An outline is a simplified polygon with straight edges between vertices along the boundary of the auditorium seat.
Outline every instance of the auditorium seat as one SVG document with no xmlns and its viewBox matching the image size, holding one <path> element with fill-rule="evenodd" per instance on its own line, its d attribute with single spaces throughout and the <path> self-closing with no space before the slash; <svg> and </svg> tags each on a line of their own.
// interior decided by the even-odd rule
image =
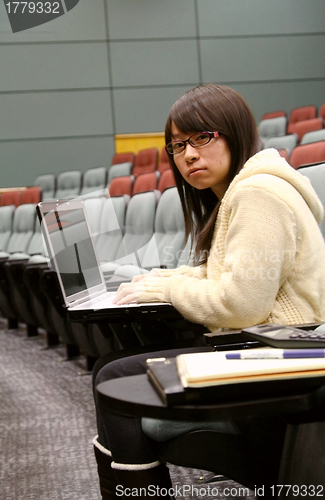
<svg viewBox="0 0 325 500">
<path fill-rule="evenodd" d="M 325 161 L 322 163 L 312 164 L 298 168 L 298 172 L 308 177 L 316 193 L 325 208 Z M 320 228 L 325 241 L 325 222 L 324 217 L 320 224 Z"/>
<path fill-rule="evenodd" d="M 36 220 L 34 233 L 25 252 L 19 252 L 11 254 L 5 263 L 4 268 L 6 273 L 9 289 L 10 302 L 13 310 L 16 314 L 15 317 L 21 322 L 26 323 L 27 333 L 28 336 L 33 336 L 38 334 L 38 325 L 33 313 L 30 302 L 30 291 L 27 287 L 23 279 L 24 271 L 28 264 L 38 262 L 47 262 L 45 255 L 45 250 L 39 224 Z"/>
<path fill-rule="evenodd" d="M 82 175 L 80 171 L 74 170 L 72 171 L 65 171 L 58 174 L 57 179 L 57 184 L 55 193 L 54 198 L 59 200 L 60 199 L 71 199 L 78 196 L 80 194 L 82 179 Z"/>
<path fill-rule="evenodd" d="M 82 187 L 80 192 L 80 196 L 84 197 L 106 196 L 105 190 L 106 192 L 107 180 L 107 171 L 106 167 L 96 167 L 94 168 L 90 168 L 84 172 L 82 182 Z"/>
<path fill-rule="evenodd" d="M 174 175 L 172 169 L 166 169 L 166 170 L 162 172 L 158 183 L 157 189 L 162 193 L 167 189 L 176 185 Z"/>
<path fill-rule="evenodd" d="M 292 109 L 289 116 L 288 124 L 288 133 L 292 132 L 289 132 L 289 128 L 291 125 L 296 123 L 300 121 L 303 121 L 316 118 L 317 116 L 317 110 L 316 106 L 312 105 L 306 105 L 308 106 L 303 106 L 297 107 Z"/>
<path fill-rule="evenodd" d="M 322 120 L 325 120 L 325 103 L 323 103 L 320 107 L 319 109 L 318 116 L 324 119 Z"/>
<path fill-rule="evenodd" d="M 157 204 L 160 196 L 159 192 L 156 190 L 143 193 L 138 193 L 131 197 L 127 206 L 124 233 L 117 252 L 117 256 L 114 262 L 108 262 L 102 266 L 103 272 L 107 275 L 112 274 L 121 265 L 127 264 L 138 265 L 141 263 L 145 249 L 145 245 L 150 241 L 154 231 L 154 222 Z"/>
<path fill-rule="evenodd" d="M 54 198 L 54 196 L 56 188 L 56 178 L 54 174 L 44 174 L 37 177 L 34 182 L 34 185 L 40 187 L 42 194 L 42 201 L 44 201 L 49 200 Z"/>
<path fill-rule="evenodd" d="M 20 204 L 30 203 L 34 204 L 38 204 L 41 201 L 42 197 L 42 192 L 40 187 L 36 185 L 36 186 L 27 187 L 22 191 L 20 200 Z"/>
<path fill-rule="evenodd" d="M 269 119 L 274 118 L 280 117 L 282 116 L 287 117 L 287 113 L 283 110 L 277 110 L 279 111 L 268 112 L 263 114 L 261 120 Z"/>
<path fill-rule="evenodd" d="M 277 137 L 272 137 L 265 139 L 264 144 L 264 149 L 269 148 L 274 148 L 278 150 L 282 149 L 286 149 L 290 155 L 293 149 L 297 146 L 298 142 L 298 137 L 295 133 L 290 135 L 286 135 Z"/>
<path fill-rule="evenodd" d="M 134 179 L 132 175 L 130 176 L 116 177 L 112 179 L 110 183 L 109 184 L 108 189 L 109 195 L 113 197 L 126 195 L 130 196 L 132 195 L 132 191 Z"/>
<path fill-rule="evenodd" d="M 17 327 L 16 315 L 11 306 L 9 294 L 9 289 L 4 266 L 5 263 L 11 254 L 18 252 L 26 253 L 34 232 L 35 228 L 36 212 L 34 204 L 25 204 L 17 207 L 14 212 L 12 230 L 7 246 L 6 251 L 0 251 L 0 309 L 6 318 L 10 318 L 9 325 Z"/>
<path fill-rule="evenodd" d="M 165 148 L 165 147 L 161 149 L 157 170 L 161 173 L 166 170 L 171 168 L 170 167 L 170 166 L 168 154 Z"/>
<path fill-rule="evenodd" d="M 303 165 L 325 161 L 325 141 L 320 141 L 314 143 L 299 145 L 294 148 L 290 156 L 289 161 L 292 167 L 296 169 Z"/>
<path fill-rule="evenodd" d="M 325 130 L 324 128 L 322 129 L 313 131 L 305 133 L 301 140 L 300 144 L 308 144 L 313 142 L 317 142 L 323 140 L 324 142 L 325 138 Z"/>
<path fill-rule="evenodd" d="M 266 139 L 270 137 L 275 137 L 282 136 L 286 135 L 287 119 L 283 116 L 267 119 L 260 121 L 258 126 L 258 130 L 259 136 L 263 144 Z"/>
<path fill-rule="evenodd" d="M 141 260 L 141 266 L 137 265 L 123 265 L 117 268 L 112 277 L 111 282 L 130 280 L 136 275 L 147 272 L 152 268 L 158 268 L 162 266 L 169 268 L 175 268 L 184 245 L 185 233 L 184 218 L 180 200 L 176 187 L 165 190 L 159 199 L 156 210 L 153 236 L 147 244 Z"/>
<path fill-rule="evenodd" d="M 133 166 L 133 164 L 135 159 L 135 153 L 131 152 L 122 152 L 118 153 L 115 153 L 111 161 L 111 165 L 119 164 L 120 163 L 131 162 Z"/>
<path fill-rule="evenodd" d="M 138 151 L 135 158 L 134 163 L 132 170 L 132 175 L 135 176 L 139 175 L 141 173 L 145 173 L 154 171 L 157 169 L 158 161 L 158 148 L 149 148 L 143 149 Z"/>
<path fill-rule="evenodd" d="M 135 177 L 135 178 L 132 190 L 132 196 L 138 193 L 157 189 L 160 173 L 157 171 L 152 172 L 142 173 Z"/>
<path fill-rule="evenodd" d="M 17 208 L 20 204 L 22 191 L 13 189 L 14 190 L 10 190 L 1 192 L 0 197 L 0 206 L 13 205 Z"/>
<path fill-rule="evenodd" d="M 299 142 L 301 141 L 304 135 L 308 132 L 319 130 L 323 129 L 324 125 L 323 119 L 321 118 L 316 118 L 312 119 L 300 121 L 299 121 L 288 126 L 288 134 L 297 134 Z"/>
<path fill-rule="evenodd" d="M 0 252 L 6 252 L 9 240 L 11 235 L 13 222 L 13 217 L 15 209 L 14 205 L 8 205 L 0 207 Z"/>
<path fill-rule="evenodd" d="M 113 178 L 117 177 L 130 176 L 131 174 L 132 169 L 133 165 L 132 162 L 122 162 L 124 163 L 120 163 L 111 165 L 108 171 L 108 184 L 111 182 Z"/>
</svg>

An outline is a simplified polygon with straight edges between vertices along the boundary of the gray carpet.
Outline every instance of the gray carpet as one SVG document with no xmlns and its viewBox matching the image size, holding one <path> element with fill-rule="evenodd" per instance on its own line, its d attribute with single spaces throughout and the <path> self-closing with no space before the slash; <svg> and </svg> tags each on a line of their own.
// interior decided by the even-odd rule
<svg viewBox="0 0 325 500">
<path fill-rule="evenodd" d="M 35 340 L 28 340 L 23 326 L 18 330 L 5 330 L 6 323 L 0 318 L 0 500 L 100 500 L 96 467 L 92 449 L 92 439 L 96 432 L 95 417 L 90 376 L 78 376 L 86 367 L 85 360 L 64 361 L 65 348 L 45 349 L 45 339 L 42 334 Z M 242 498 L 253 499 L 253 493 L 231 481 L 203 484 L 200 477 L 207 478 L 211 473 L 178 467 L 170 466 L 173 484 L 181 489 L 177 499 L 217 498 L 222 499 Z"/>
</svg>

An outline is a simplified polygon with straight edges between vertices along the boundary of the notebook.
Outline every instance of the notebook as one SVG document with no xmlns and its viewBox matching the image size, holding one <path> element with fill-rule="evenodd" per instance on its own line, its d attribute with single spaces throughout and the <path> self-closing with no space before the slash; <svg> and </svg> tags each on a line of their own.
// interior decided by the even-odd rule
<svg viewBox="0 0 325 500">
<path fill-rule="evenodd" d="M 158 318 L 161 313 L 165 317 L 177 318 L 182 317 L 170 303 L 132 303 L 120 306 L 113 303 L 116 292 L 108 292 L 104 278 L 91 234 L 83 201 L 75 199 L 70 201 L 64 200 L 42 202 L 37 205 L 37 212 L 49 257 L 51 267 L 57 274 L 64 301 L 63 306 L 67 308 L 71 320 L 80 321 L 110 319 L 127 319 L 132 320 L 140 314 L 151 314 Z"/>
<path fill-rule="evenodd" d="M 211 352 L 182 354 L 174 358 L 151 358 L 147 360 L 147 376 L 159 396 L 165 405 L 173 405 L 197 403 L 219 402 L 229 400 L 253 399 L 263 397 L 277 397 L 307 391 L 313 399 L 313 391 L 325 384 L 325 363 L 324 359 L 277 360 L 273 359 L 253 360 L 226 360 L 227 351 Z"/>
</svg>

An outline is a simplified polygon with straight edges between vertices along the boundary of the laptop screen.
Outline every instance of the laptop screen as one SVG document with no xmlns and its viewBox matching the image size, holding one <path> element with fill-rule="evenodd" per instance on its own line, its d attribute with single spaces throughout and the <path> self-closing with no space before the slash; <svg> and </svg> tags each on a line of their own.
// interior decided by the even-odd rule
<svg viewBox="0 0 325 500">
<path fill-rule="evenodd" d="M 99 270 L 98 263 L 86 220 L 84 214 L 83 209 L 79 208 L 65 209 L 61 206 L 59 210 L 54 209 L 45 214 L 45 222 L 47 227 L 51 245 L 51 262 L 55 259 L 57 271 L 59 272 L 64 290 L 67 297 L 86 291 L 95 286 L 102 284 L 102 277 Z"/>
</svg>

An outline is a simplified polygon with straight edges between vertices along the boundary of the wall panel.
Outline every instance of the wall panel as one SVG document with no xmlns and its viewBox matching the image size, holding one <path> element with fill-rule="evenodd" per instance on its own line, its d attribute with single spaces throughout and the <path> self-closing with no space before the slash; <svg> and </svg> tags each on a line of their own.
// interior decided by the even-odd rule
<svg viewBox="0 0 325 500">
<path fill-rule="evenodd" d="M 110 40 L 151 39 L 155 39 L 193 37 L 196 22 L 195 15 L 195 0 L 153 0 L 149 1 L 121 0 L 107 0 L 109 34 Z"/>
<path fill-rule="evenodd" d="M 107 48 L 106 43 L 59 44 L 24 44 L 0 45 L 0 67 L 7 70 L 1 72 L 0 83 L 0 92 L 7 91 L 71 89 L 102 87 L 108 87 L 110 84 L 107 61 Z"/>
<path fill-rule="evenodd" d="M 123 134 L 134 133 L 136 129 L 137 133 L 158 132 L 164 131 L 166 119 L 171 105 L 187 90 L 193 85 L 186 86 L 161 88 L 125 89 L 115 89 L 113 92 L 113 99 L 115 111 L 116 134 Z"/>
<path fill-rule="evenodd" d="M 63 171 L 72 170 L 80 170 L 83 172 L 89 168 L 100 166 L 109 166 L 114 152 L 114 137 L 89 137 L 62 139 L 44 140 L 16 141 L 0 142 L 0 146 L 2 167 L 0 170 L 0 186 L 7 186 L 5 187 L 31 185 L 38 175 L 50 173 L 58 174 Z"/>
<path fill-rule="evenodd" d="M 198 11 L 199 33 L 200 37 L 230 36 L 234 37 L 260 35 L 296 34 L 324 32 L 325 8 L 325 2 L 321 0 L 226 0 L 198 0 Z"/>
<path fill-rule="evenodd" d="M 200 40 L 203 81 L 229 82 L 231 84 L 237 82 L 287 80 L 318 78 L 325 78 L 325 61 L 324 54 L 321 48 L 325 46 L 325 34 L 321 36 L 285 37 L 216 39 Z"/>
<path fill-rule="evenodd" d="M 197 45 L 195 40 L 177 41 L 152 41 L 112 43 L 110 48 L 112 73 L 112 82 L 114 87 L 149 86 L 161 85 L 192 84 L 197 84 L 199 80 L 198 61 Z M 188 62 L 189 54 L 191 55 L 190 64 Z"/>
<path fill-rule="evenodd" d="M 86 135 L 100 135 L 113 133 L 111 117 L 109 91 L 97 91 L 60 92 L 46 93 L 4 94 L 0 95 L 0 116 L 7 116 L 9 120 L 0 120 L 0 139 L 16 139 L 62 137 Z"/>
</svg>

